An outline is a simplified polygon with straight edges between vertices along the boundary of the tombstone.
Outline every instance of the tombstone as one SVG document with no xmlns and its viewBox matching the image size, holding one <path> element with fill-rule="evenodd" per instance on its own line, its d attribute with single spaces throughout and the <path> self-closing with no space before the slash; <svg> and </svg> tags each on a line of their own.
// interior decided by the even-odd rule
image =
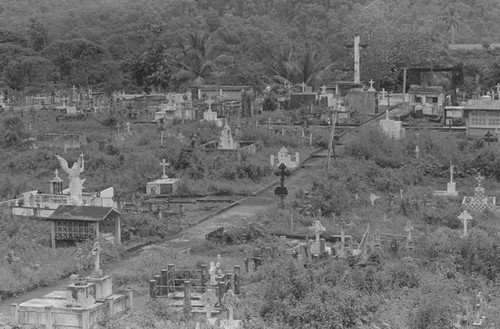
<svg viewBox="0 0 500 329">
<path fill-rule="evenodd" d="M 381 120 L 380 119 L 379 126 L 380 127 L 382 134 L 383 134 L 388 137 L 391 138 L 398 140 L 404 138 L 406 133 L 405 129 L 402 125 L 402 121 L 398 121 L 390 119 L 389 116 L 388 111 L 386 111 L 386 115 L 385 119 Z"/>
<path fill-rule="evenodd" d="M 407 234 L 406 246 L 408 250 L 413 249 L 413 245 L 412 236 L 413 227 L 411 221 L 412 220 L 408 220 L 404 229 Z"/>
<path fill-rule="evenodd" d="M 215 264 L 214 262 L 210 262 L 209 274 L 210 278 L 209 284 L 211 285 L 215 285 L 217 284 L 216 279 L 216 269 Z"/>
<path fill-rule="evenodd" d="M 232 290 L 228 290 L 221 300 L 224 306 L 228 311 L 228 319 L 224 319 L 220 320 L 220 329 L 238 329 L 242 328 L 242 320 L 234 320 L 234 308 L 238 301 L 235 294 Z"/>
<path fill-rule="evenodd" d="M 226 119 L 225 124 L 221 132 L 218 147 L 218 149 L 223 149 L 232 150 L 236 149 L 236 145 L 233 140 L 231 129 L 228 124 Z"/>
<path fill-rule="evenodd" d="M 415 148 L 415 158 L 416 158 L 418 159 L 420 154 L 420 150 L 418 144 Z"/>
<path fill-rule="evenodd" d="M 457 218 L 463 222 L 463 236 L 466 237 L 468 236 L 467 226 L 468 222 L 472 220 L 474 218 L 466 211 L 468 210 L 464 210 Z"/>
<path fill-rule="evenodd" d="M 223 264 L 222 260 L 221 255 L 217 255 L 217 260 L 215 265 L 216 269 L 216 274 L 219 275 L 223 275 L 223 269 L 222 264 Z"/>
<path fill-rule="evenodd" d="M 324 248 L 325 246 L 323 241 L 323 244 L 320 240 L 320 235 L 321 233 L 326 231 L 326 229 L 324 228 L 319 220 L 315 220 L 312 226 L 309 228 L 311 232 L 315 234 L 315 240 L 311 245 L 311 254 L 316 255 L 321 255 L 325 252 Z"/>
<path fill-rule="evenodd" d="M 290 169 L 295 168 L 297 167 L 300 161 L 299 155 L 299 151 L 295 153 L 295 159 L 293 159 L 292 155 L 289 154 L 287 149 L 283 146 L 279 151 L 277 155 L 277 161 L 275 161 L 275 159 L 274 155 L 271 155 L 270 159 L 271 165 L 272 167 L 277 166 L 278 166 L 282 163 L 284 163 L 286 167 Z"/>
<path fill-rule="evenodd" d="M 212 289 L 208 289 L 205 293 L 201 295 L 201 301 L 204 306 L 207 320 L 211 318 L 211 314 L 213 309 L 218 301 L 216 296 L 213 290 Z"/>
<path fill-rule="evenodd" d="M 375 206 L 375 201 L 380 198 L 380 197 L 374 194 L 375 193 L 370 193 L 370 201 L 372 206 Z"/>
<path fill-rule="evenodd" d="M 369 91 L 376 91 L 373 87 L 374 81 L 371 79 L 369 82 L 370 86 L 368 90 Z"/>
</svg>

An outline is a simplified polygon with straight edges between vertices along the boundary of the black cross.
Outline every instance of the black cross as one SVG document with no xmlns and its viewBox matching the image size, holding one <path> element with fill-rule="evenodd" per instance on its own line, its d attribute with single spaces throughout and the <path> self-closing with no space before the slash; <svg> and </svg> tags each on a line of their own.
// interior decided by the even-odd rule
<svg viewBox="0 0 500 329">
<path fill-rule="evenodd" d="M 280 186 L 283 187 L 284 187 L 284 182 L 285 176 L 290 176 L 290 172 L 285 168 L 287 168 L 285 164 L 283 163 L 282 162 L 276 171 L 275 170 L 275 175 L 278 176 L 280 176 Z"/>
<path fill-rule="evenodd" d="M 485 133 L 486 140 L 488 143 L 488 147 L 490 147 L 491 140 L 492 142 L 493 140 L 493 134 L 489 131 L 487 131 L 486 135 Z"/>
<path fill-rule="evenodd" d="M 8 165 L 11 170 L 11 175 L 15 175 L 14 174 L 13 170 L 15 165 L 14 165 L 12 161 L 10 161 L 9 165 Z"/>
</svg>

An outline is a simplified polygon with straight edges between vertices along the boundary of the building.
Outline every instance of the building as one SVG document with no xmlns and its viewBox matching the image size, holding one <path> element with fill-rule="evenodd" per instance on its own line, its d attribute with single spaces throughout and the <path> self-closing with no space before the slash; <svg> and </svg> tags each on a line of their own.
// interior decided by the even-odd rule
<svg viewBox="0 0 500 329">
<path fill-rule="evenodd" d="M 466 126 L 466 135 L 469 137 L 484 137 L 489 132 L 492 136 L 496 136 L 500 131 L 500 100 L 482 99 L 476 100 L 469 100 L 464 108 L 464 118 Z"/>
<path fill-rule="evenodd" d="M 249 92 L 253 93 L 253 88 L 250 86 L 233 86 L 211 85 L 203 85 L 199 86 L 192 86 L 191 89 L 194 95 L 197 95 L 197 99 L 202 100 L 208 100 L 208 99 L 224 101 L 242 101 L 244 92 Z"/>
<path fill-rule="evenodd" d="M 72 246 L 77 242 L 81 242 L 87 240 L 97 240 L 99 237 L 114 236 L 114 243 L 121 244 L 121 222 L 120 218 L 121 214 L 117 211 L 110 207 L 83 206 L 61 205 L 45 220 L 51 222 L 51 236 L 52 248 L 63 246 Z"/>
<path fill-rule="evenodd" d="M 408 91 L 409 97 L 409 105 L 414 107 L 415 112 L 419 114 L 426 115 L 437 116 L 442 115 L 444 97 L 443 90 L 443 86 L 425 86 L 411 85 Z"/>
</svg>

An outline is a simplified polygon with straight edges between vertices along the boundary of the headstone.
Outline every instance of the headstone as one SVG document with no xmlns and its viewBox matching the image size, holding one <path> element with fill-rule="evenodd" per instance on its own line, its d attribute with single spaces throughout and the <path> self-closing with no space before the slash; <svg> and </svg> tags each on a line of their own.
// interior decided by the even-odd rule
<svg viewBox="0 0 500 329">
<path fill-rule="evenodd" d="M 201 297 L 201 301 L 205 308 L 206 316 L 207 319 L 211 317 L 211 313 L 217 302 L 217 298 L 213 290 L 212 289 L 208 289 Z"/>
<path fill-rule="evenodd" d="M 292 155 L 289 154 L 287 149 L 283 146 L 279 151 L 276 159 L 272 154 L 271 157 L 271 166 L 278 166 L 282 163 L 284 163 L 288 169 L 296 168 L 300 162 L 299 153 L 300 152 L 295 152 L 295 159 L 293 159 Z"/>
<path fill-rule="evenodd" d="M 372 206 L 375 206 L 375 201 L 380 198 L 380 197 L 374 194 L 375 193 L 370 193 L 370 201 Z"/>
<path fill-rule="evenodd" d="M 220 328 L 223 329 L 238 329 L 242 328 L 241 320 L 234 320 L 234 308 L 238 302 L 236 297 L 233 291 L 232 290 L 228 290 L 224 296 L 222 300 L 222 302 L 227 310 L 228 310 L 228 319 L 222 319 L 220 322 Z"/>
<path fill-rule="evenodd" d="M 326 229 L 324 228 L 319 220 L 315 220 L 312 226 L 310 227 L 310 231 L 315 234 L 315 240 L 311 245 L 311 254 L 314 255 L 322 255 L 325 251 L 324 245 L 325 244 L 320 241 L 320 235 L 321 233 L 326 231 Z"/>
<path fill-rule="evenodd" d="M 227 119 L 220 135 L 220 139 L 218 147 L 218 149 L 225 149 L 229 150 L 236 149 L 236 145 L 233 140 L 231 129 L 228 124 Z"/>
<path fill-rule="evenodd" d="M 457 218 L 463 222 L 463 233 L 464 237 L 467 237 L 468 235 L 467 226 L 468 222 L 472 220 L 474 218 L 466 211 L 468 210 L 464 210 Z"/>
<path fill-rule="evenodd" d="M 386 111 L 386 115 L 385 119 L 381 120 L 380 119 L 379 125 L 382 133 L 388 137 L 391 138 L 398 140 L 404 138 L 406 133 L 405 129 L 402 125 L 402 121 L 398 121 L 390 119 L 388 113 L 388 111 Z"/>
<path fill-rule="evenodd" d="M 374 81 L 371 79 L 369 82 L 370 86 L 368 90 L 369 91 L 376 91 L 373 87 Z"/>
<path fill-rule="evenodd" d="M 217 283 L 215 278 L 216 274 L 216 269 L 215 264 L 214 262 L 210 262 L 210 267 L 209 272 L 210 280 L 209 284 L 212 285 L 216 285 Z"/>
</svg>

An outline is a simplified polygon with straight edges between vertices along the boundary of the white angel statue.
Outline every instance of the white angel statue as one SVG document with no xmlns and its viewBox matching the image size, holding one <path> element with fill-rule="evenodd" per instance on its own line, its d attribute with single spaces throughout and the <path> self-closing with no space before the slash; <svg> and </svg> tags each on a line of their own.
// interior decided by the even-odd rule
<svg viewBox="0 0 500 329">
<path fill-rule="evenodd" d="M 75 161 L 70 169 L 68 163 L 65 159 L 58 155 L 55 155 L 59 161 L 62 169 L 69 175 L 69 186 L 70 194 L 72 201 L 79 205 L 83 204 L 82 194 L 83 184 L 84 180 L 80 180 L 80 175 L 84 170 L 84 163 L 83 152 L 78 159 L 76 163 Z"/>
</svg>

